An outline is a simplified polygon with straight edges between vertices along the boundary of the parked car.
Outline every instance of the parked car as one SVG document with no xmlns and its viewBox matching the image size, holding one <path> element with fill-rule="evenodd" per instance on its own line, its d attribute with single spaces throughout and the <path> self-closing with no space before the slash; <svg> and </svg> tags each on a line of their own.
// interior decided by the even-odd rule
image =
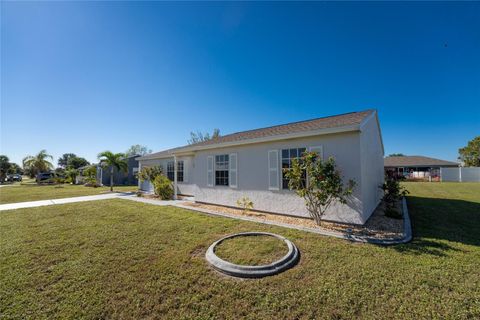
<svg viewBox="0 0 480 320">
<path fill-rule="evenodd" d="M 22 176 L 19 174 L 11 174 L 7 175 L 7 176 L 6 180 L 10 182 L 18 181 L 22 181 Z"/>
<path fill-rule="evenodd" d="M 48 182 L 46 181 L 51 180 L 55 177 L 55 173 L 51 172 L 44 172 L 46 173 L 41 173 L 37 174 L 36 178 L 36 182 L 38 183 L 41 182 Z"/>
</svg>

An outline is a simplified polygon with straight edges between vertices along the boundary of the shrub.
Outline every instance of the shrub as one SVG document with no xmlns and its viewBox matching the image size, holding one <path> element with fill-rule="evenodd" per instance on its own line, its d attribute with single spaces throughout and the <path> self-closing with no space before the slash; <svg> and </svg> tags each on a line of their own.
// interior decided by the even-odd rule
<svg viewBox="0 0 480 320">
<path fill-rule="evenodd" d="M 254 208 L 253 203 L 248 197 L 243 197 L 239 199 L 238 198 L 237 202 L 236 202 L 238 206 L 242 208 L 244 213 L 246 213 L 250 210 Z"/>
<path fill-rule="evenodd" d="M 79 173 L 78 170 L 72 168 L 65 171 L 64 171 L 68 182 L 73 183 L 71 184 L 76 184 L 76 178 Z"/>
<path fill-rule="evenodd" d="M 305 152 L 302 156 L 300 160 L 293 159 L 291 168 L 284 169 L 287 179 L 289 179 L 289 189 L 294 190 L 300 197 L 304 198 L 307 209 L 310 215 L 319 226 L 326 211 L 333 202 L 346 203 L 348 198 L 353 192 L 355 185 L 355 180 L 349 180 L 346 186 L 343 185 L 342 178 L 336 167 L 335 159 L 331 157 L 325 161 L 319 159 L 317 152 Z"/>
<path fill-rule="evenodd" d="M 169 200 L 173 199 L 174 191 L 173 186 L 170 180 L 165 176 L 161 174 L 157 175 L 153 181 L 154 189 L 155 194 L 159 196 L 161 200 Z"/>
<path fill-rule="evenodd" d="M 58 176 L 57 176 L 53 178 L 54 183 L 57 184 L 62 184 L 66 183 L 66 179 Z"/>
<path fill-rule="evenodd" d="M 137 174 L 138 179 L 142 182 L 146 181 L 150 181 L 153 182 L 157 176 L 162 175 L 162 168 L 158 166 L 154 166 L 152 167 L 142 167 L 142 168 Z"/>
<path fill-rule="evenodd" d="M 385 215 L 388 217 L 395 218 L 399 219 L 402 218 L 402 214 L 396 209 L 396 205 L 398 201 L 409 193 L 404 187 L 400 186 L 400 182 L 396 180 L 387 176 L 383 184 L 379 186 L 384 193 L 382 200 L 385 204 Z"/>
<path fill-rule="evenodd" d="M 88 187 L 92 187 L 96 188 L 102 186 L 97 182 L 96 178 L 88 177 L 87 176 L 84 180 L 85 182 L 84 186 Z"/>
</svg>

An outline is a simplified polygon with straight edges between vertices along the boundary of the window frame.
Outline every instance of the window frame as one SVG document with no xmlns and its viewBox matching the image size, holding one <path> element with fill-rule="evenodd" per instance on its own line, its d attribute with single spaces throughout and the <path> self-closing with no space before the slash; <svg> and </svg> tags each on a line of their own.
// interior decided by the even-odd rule
<svg viewBox="0 0 480 320">
<path fill-rule="evenodd" d="M 167 168 L 166 173 L 167 171 L 167 177 L 170 181 L 174 181 L 175 171 L 174 173 L 175 167 L 175 162 L 173 161 L 168 161 L 166 166 Z"/>
<path fill-rule="evenodd" d="M 182 182 L 182 184 L 185 180 L 185 165 L 184 160 L 177 160 L 177 182 Z M 180 163 L 181 165 L 181 171 L 180 168 Z"/>
<path fill-rule="evenodd" d="M 185 164 L 183 160 L 178 160 L 176 161 L 177 165 L 177 182 L 184 182 L 184 180 Z M 167 164 L 167 171 L 166 169 L 168 179 L 173 182 L 175 177 L 175 161 L 168 161 Z M 181 171 L 180 168 L 180 163 L 181 165 Z"/>
<path fill-rule="evenodd" d="M 214 163 L 213 174 L 213 183 L 215 187 L 229 187 L 229 165 L 230 159 L 229 154 L 218 154 L 213 156 Z M 223 181 L 222 183 L 218 183 L 219 181 Z M 222 166 L 222 169 L 217 167 Z M 222 158 L 223 156 L 223 160 L 221 160 Z"/>
<path fill-rule="evenodd" d="M 288 179 L 285 178 L 285 174 L 284 169 L 289 168 L 291 168 L 291 161 L 294 159 L 300 159 L 302 154 L 306 152 L 307 152 L 308 148 L 306 147 L 298 147 L 294 148 L 283 148 L 279 150 L 280 156 L 280 167 L 281 171 L 279 187 L 283 190 L 290 190 L 288 186 Z M 296 154 L 295 158 L 291 156 L 291 151 L 295 150 Z M 284 167 L 284 160 L 288 160 L 288 167 Z M 284 151 L 288 151 L 288 156 L 286 159 L 284 156 Z M 305 178 L 304 176 L 305 184 L 307 183 L 307 176 L 305 171 Z"/>
</svg>

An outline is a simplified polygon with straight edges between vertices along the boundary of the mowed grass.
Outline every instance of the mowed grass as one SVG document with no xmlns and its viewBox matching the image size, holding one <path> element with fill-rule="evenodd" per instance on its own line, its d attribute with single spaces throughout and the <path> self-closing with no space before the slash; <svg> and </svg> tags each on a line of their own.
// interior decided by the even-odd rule
<svg viewBox="0 0 480 320">
<path fill-rule="evenodd" d="M 222 259 L 235 264 L 246 265 L 260 265 L 269 264 L 285 256 L 288 252 L 288 248 L 285 242 L 274 237 L 263 235 L 257 236 L 244 236 L 236 237 L 222 241 L 216 248 L 215 254 Z"/>
<path fill-rule="evenodd" d="M 21 184 L 16 184 L 18 185 L 7 186 L 0 188 L 0 204 L 12 203 L 30 201 L 53 199 L 81 196 L 94 195 L 109 192 L 110 188 L 106 187 L 92 188 L 94 187 L 86 187 L 82 185 L 71 185 L 69 184 L 53 185 Z M 136 186 L 115 186 L 114 191 L 124 192 L 127 191 L 134 191 L 138 189 Z"/>
<path fill-rule="evenodd" d="M 294 230 L 205 215 L 173 207 L 159 207 L 120 199 L 16 210 L 0 213 L 0 312 L 3 318 L 31 318 L 40 319 L 63 318 L 109 318 L 226 319 L 239 318 L 262 319 L 425 319 L 479 319 L 480 313 L 480 185 L 407 184 L 411 192 L 409 207 L 413 218 L 415 239 L 411 244 L 387 247 L 355 243 Z M 204 258 L 205 251 L 212 242 L 225 235 L 242 231 L 265 231 L 277 233 L 294 241 L 301 251 L 301 259 L 298 265 L 279 275 L 255 280 L 239 280 L 221 275 L 210 268 Z"/>
</svg>

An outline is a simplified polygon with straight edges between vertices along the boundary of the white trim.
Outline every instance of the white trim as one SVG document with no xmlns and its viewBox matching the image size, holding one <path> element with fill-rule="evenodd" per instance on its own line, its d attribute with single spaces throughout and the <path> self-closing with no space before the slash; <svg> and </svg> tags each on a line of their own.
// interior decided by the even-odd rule
<svg viewBox="0 0 480 320">
<path fill-rule="evenodd" d="M 178 157 L 174 156 L 174 200 L 177 200 L 178 196 L 177 185 L 177 158 Z"/>
<path fill-rule="evenodd" d="M 280 180 L 281 180 L 279 172 L 280 172 L 279 167 L 279 161 L 278 159 L 279 151 L 280 150 L 277 149 L 273 150 L 269 150 L 267 159 L 268 163 L 268 190 L 275 191 L 281 190 L 280 189 Z M 277 187 L 274 187 L 271 180 L 271 172 L 276 172 L 276 177 L 277 181 Z M 276 167 L 271 167 L 271 156 L 275 161 Z"/>
<path fill-rule="evenodd" d="M 207 156 L 207 186 L 209 187 L 213 187 L 214 185 L 214 157 L 212 156 Z M 209 173 L 211 177 L 211 181 L 209 181 Z"/>
<path fill-rule="evenodd" d="M 374 117 L 375 117 L 379 135 L 379 137 L 382 149 L 382 153 L 384 156 L 384 147 L 382 135 L 378 117 L 378 114 L 376 110 L 373 110 L 372 114 L 365 118 L 361 123 L 358 130 L 363 131 L 363 127 L 368 123 L 368 121 Z"/>
<path fill-rule="evenodd" d="M 237 188 L 238 186 L 238 157 L 237 153 L 233 153 L 229 154 L 229 184 L 230 188 Z M 235 175 L 235 184 L 233 184 L 231 183 L 233 174 Z M 232 167 L 233 162 L 235 164 L 235 168 L 233 170 Z M 232 161 L 232 158 L 236 159 L 234 160 L 236 161 Z"/>
<path fill-rule="evenodd" d="M 180 161 L 183 161 L 183 183 L 187 183 L 188 181 L 187 169 L 188 165 L 186 164 L 186 160 L 185 159 Z"/>
</svg>

